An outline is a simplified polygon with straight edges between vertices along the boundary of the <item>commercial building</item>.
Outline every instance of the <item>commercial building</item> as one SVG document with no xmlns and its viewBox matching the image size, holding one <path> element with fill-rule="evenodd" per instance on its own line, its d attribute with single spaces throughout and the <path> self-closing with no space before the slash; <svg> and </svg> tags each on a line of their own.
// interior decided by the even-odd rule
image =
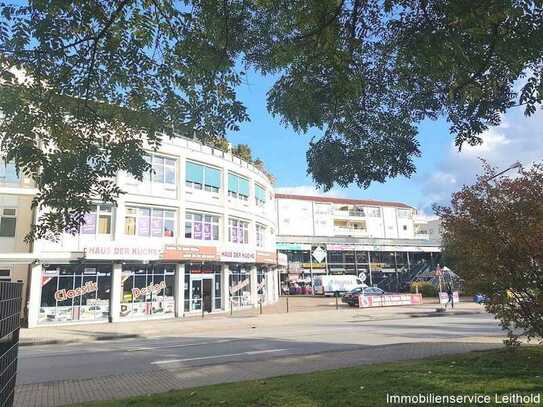
<svg viewBox="0 0 543 407">
<path fill-rule="evenodd" d="M 402 203 L 315 196 L 291 195 L 277 193 L 276 197 L 277 215 L 277 249 L 288 256 L 288 266 L 281 277 L 283 281 L 309 280 L 316 274 L 348 274 L 359 275 L 363 273 L 368 283 L 374 285 L 386 279 L 399 283 L 402 274 L 415 272 L 418 267 L 436 262 L 440 255 L 440 242 L 435 221 L 419 214 L 413 207 Z"/>
<path fill-rule="evenodd" d="M 58 242 L 39 240 L 30 245 L 24 243 L 24 237 L 39 214 L 31 210 L 31 200 L 37 192 L 29 179 L 18 177 L 12 165 L 1 165 L 0 179 L 0 278 L 25 282 L 25 317 L 30 325 L 177 317 L 203 312 L 223 312 L 231 308 L 251 307 L 276 301 L 278 296 L 277 254 L 275 249 L 276 217 L 273 186 L 267 175 L 252 165 L 230 154 L 182 137 L 165 137 L 159 151 L 149 152 L 147 157 L 153 168 L 141 182 L 123 173 L 117 175 L 117 183 L 126 193 L 120 196 L 115 206 L 98 202 L 87 216 L 78 236 L 62 235 Z"/>
</svg>

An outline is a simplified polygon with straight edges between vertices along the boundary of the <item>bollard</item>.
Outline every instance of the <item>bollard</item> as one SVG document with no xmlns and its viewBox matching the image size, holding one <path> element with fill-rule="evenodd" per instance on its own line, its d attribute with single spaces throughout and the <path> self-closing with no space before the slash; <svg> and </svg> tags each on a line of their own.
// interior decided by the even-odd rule
<svg viewBox="0 0 543 407">
<path fill-rule="evenodd" d="M 232 317 L 233 313 L 233 309 L 232 298 L 230 298 L 230 314 Z"/>
<path fill-rule="evenodd" d="M 339 292 L 337 291 L 335 292 L 336 306 L 336 310 L 339 310 L 339 306 L 338 301 Z"/>
<path fill-rule="evenodd" d="M 204 306 L 204 300 L 202 297 L 201 302 L 202 318 L 203 319 L 204 319 L 204 315 L 205 311 Z"/>
<path fill-rule="evenodd" d="M 261 298 L 259 302 L 260 310 L 260 315 L 262 315 L 263 311 L 262 304 L 262 300 Z"/>
<path fill-rule="evenodd" d="M 286 299 L 286 312 L 289 313 L 289 297 L 287 294 Z"/>
</svg>

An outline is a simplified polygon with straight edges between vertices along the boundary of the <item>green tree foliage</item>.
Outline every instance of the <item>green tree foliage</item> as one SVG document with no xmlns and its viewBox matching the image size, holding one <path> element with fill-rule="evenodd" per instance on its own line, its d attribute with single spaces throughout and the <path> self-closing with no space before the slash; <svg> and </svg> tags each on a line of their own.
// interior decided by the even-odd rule
<svg viewBox="0 0 543 407">
<path fill-rule="evenodd" d="M 37 1 L 1 3 L 0 32 L 0 108 L 3 113 L 1 150 L 7 159 L 15 161 L 20 171 L 34 178 L 40 191 L 34 205 L 53 209 L 36 227 L 39 237 L 47 231 L 76 230 L 91 197 L 111 202 L 119 192 L 110 175 L 122 169 L 138 177 L 147 169 L 141 150 L 158 146 L 160 132 L 199 138 L 222 137 L 249 117 L 235 94 L 248 68 L 278 78 L 268 93 L 267 109 L 298 132 L 321 128 L 321 136 L 314 138 L 307 153 L 308 170 L 317 184 L 327 188 L 355 183 L 362 187 L 399 175 L 410 176 L 415 170 L 413 159 L 420 154 L 416 126 L 422 119 L 446 117 L 458 145 L 479 143 L 481 131 L 500 122 L 500 115 L 512 106 L 523 105 L 527 115 L 533 113 L 543 97 L 543 14 L 540 0 L 487 1 L 331 0 L 225 0 L 220 2 L 199 0 Z M 12 73 L 14 67 L 24 71 L 24 83 Z M 519 78 L 525 84 L 518 93 L 513 86 Z"/>
<path fill-rule="evenodd" d="M 244 144 L 239 144 L 232 149 L 232 154 L 250 163 L 252 163 L 253 162 L 251 149 L 248 145 Z"/>
<path fill-rule="evenodd" d="M 487 295 L 488 299 L 485 305 L 488 311 L 495 314 L 512 339 L 519 335 L 526 335 L 530 338 L 543 338 L 543 225 L 543 165 L 537 165 L 514 178 L 500 177 L 490 180 L 496 174 L 495 170 L 487 166 L 485 172 L 475 185 L 467 186 L 453 195 L 451 206 L 437 208 L 437 212 L 442 220 L 444 249 L 447 255 L 455 264 L 455 271 L 464 279 L 467 289 Z"/>
</svg>

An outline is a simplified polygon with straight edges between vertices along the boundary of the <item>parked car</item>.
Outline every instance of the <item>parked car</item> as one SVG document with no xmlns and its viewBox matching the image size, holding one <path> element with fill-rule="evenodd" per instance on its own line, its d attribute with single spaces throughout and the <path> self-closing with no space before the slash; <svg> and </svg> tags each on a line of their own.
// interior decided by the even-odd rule
<svg viewBox="0 0 543 407">
<path fill-rule="evenodd" d="M 377 287 L 364 287 L 366 288 L 361 288 L 359 292 L 352 293 L 347 302 L 350 306 L 354 306 L 358 307 L 359 305 L 359 296 L 361 295 L 376 296 L 384 295 L 385 291 Z"/>
<path fill-rule="evenodd" d="M 476 303 L 480 304 L 485 303 L 488 299 L 488 297 L 486 295 L 482 294 L 475 294 L 473 298 L 473 301 Z"/>
</svg>

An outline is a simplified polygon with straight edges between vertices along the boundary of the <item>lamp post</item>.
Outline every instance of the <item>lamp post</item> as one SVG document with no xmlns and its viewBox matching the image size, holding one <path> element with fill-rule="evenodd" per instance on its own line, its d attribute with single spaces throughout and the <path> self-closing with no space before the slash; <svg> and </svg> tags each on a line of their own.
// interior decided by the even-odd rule
<svg viewBox="0 0 543 407">
<path fill-rule="evenodd" d="M 512 164 L 512 165 L 500 172 L 491 177 L 486 180 L 487 182 L 492 180 L 505 173 L 513 169 L 518 168 L 519 170 L 519 172 L 522 168 L 522 164 L 518 161 L 517 161 Z"/>
</svg>

